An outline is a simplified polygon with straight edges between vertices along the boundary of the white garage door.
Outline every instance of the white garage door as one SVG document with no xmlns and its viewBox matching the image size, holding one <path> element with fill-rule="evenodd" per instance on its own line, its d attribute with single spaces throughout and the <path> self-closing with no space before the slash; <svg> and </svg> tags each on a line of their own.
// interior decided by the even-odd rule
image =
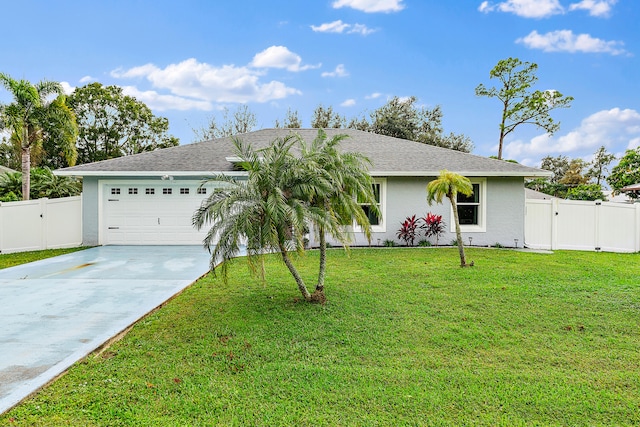
<svg viewBox="0 0 640 427">
<path fill-rule="evenodd" d="M 165 181 L 158 183 L 104 184 L 103 191 L 104 205 L 103 230 L 106 244 L 141 245 L 170 245 L 201 244 L 208 229 L 197 231 L 192 225 L 192 217 L 202 200 L 210 194 L 212 187 L 199 188 L 200 183 L 196 181 Z"/>
</svg>

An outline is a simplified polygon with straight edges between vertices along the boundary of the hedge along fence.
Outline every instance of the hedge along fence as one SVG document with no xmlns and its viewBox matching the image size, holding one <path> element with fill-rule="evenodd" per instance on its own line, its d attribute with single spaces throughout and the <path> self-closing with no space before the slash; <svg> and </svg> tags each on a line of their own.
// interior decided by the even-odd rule
<svg viewBox="0 0 640 427">
<path fill-rule="evenodd" d="M 82 245 L 82 196 L 66 197 L 67 198 L 49 199 L 45 198 L 27 201 L 9 202 L 0 202 L 0 253 L 7 253 L 37 250 L 76 247 Z"/>
<path fill-rule="evenodd" d="M 549 200 L 526 200 L 525 220 L 525 243 L 527 247 L 538 249 L 557 249 L 618 252 L 640 252 L 640 203 L 629 204 L 595 201 L 578 201 L 553 198 Z"/>
</svg>

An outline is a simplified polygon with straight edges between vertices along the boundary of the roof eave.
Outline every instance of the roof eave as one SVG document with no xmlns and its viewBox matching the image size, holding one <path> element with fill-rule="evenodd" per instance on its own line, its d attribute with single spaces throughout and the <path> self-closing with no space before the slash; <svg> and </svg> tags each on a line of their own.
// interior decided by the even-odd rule
<svg viewBox="0 0 640 427">
<path fill-rule="evenodd" d="M 519 177 L 528 178 L 549 177 L 554 174 L 551 172 L 542 170 L 538 171 L 534 170 L 535 171 L 512 171 L 508 172 L 492 171 L 452 171 L 466 177 Z M 378 171 L 374 170 L 369 172 L 371 176 L 376 176 L 381 177 L 385 176 L 410 177 L 419 177 L 417 176 L 431 177 L 440 175 L 440 171 Z"/>
<path fill-rule="evenodd" d="M 242 171 L 83 171 L 61 170 L 57 170 L 52 173 L 59 176 L 72 176 L 81 177 L 88 176 L 111 177 L 156 177 L 170 176 L 175 177 L 212 176 L 222 174 L 230 176 L 246 176 L 247 173 Z"/>
</svg>

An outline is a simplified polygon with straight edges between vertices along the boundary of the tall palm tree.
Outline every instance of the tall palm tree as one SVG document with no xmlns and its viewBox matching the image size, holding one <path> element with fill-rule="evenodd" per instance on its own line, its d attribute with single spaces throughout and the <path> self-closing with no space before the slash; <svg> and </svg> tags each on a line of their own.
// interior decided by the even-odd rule
<svg viewBox="0 0 640 427">
<path fill-rule="evenodd" d="M 236 153 L 240 160 L 238 165 L 247 172 L 246 180 L 237 180 L 221 174 L 204 181 L 220 184 L 193 215 L 193 224 L 199 229 L 208 224 L 211 226 L 203 243 L 211 251 L 211 268 L 214 269 L 217 263 L 222 262 L 222 271 L 226 278 L 227 262 L 238 254 L 241 244 L 246 245 L 247 256 L 253 268 L 265 252 L 278 252 L 296 282 L 297 286 L 305 300 L 312 301 L 312 296 L 290 258 L 290 251 L 304 252 L 303 234 L 308 220 L 322 222 L 327 215 L 294 195 L 315 191 L 316 181 L 305 176 L 301 160 L 290 153 L 296 140 L 294 136 L 277 139 L 267 149 L 257 150 L 239 140 L 234 141 Z"/>
<path fill-rule="evenodd" d="M 430 182 L 427 186 L 427 200 L 430 206 L 435 201 L 440 204 L 445 196 L 451 201 L 455 224 L 456 235 L 459 251 L 461 267 L 466 267 L 467 265 L 459 222 L 459 218 L 457 206 L 457 194 L 460 193 L 469 196 L 473 193 L 473 187 L 469 179 L 461 175 L 445 170 L 441 170 L 438 178 Z"/>
<path fill-rule="evenodd" d="M 10 140 L 21 149 L 22 178 L 22 193 L 24 201 L 29 199 L 30 187 L 31 148 L 41 145 L 47 131 L 54 133 L 64 145 L 64 150 L 67 155 L 71 166 L 75 161 L 75 140 L 77 136 L 77 127 L 73 113 L 66 105 L 65 98 L 62 88 L 59 82 L 42 81 L 34 85 L 26 80 L 16 80 L 4 73 L 0 73 L 0 83 L 13 95 L 14 103 L 0 106 L 0 129 L 9 129 L 11 133 Z M 56 96 L 53 100 L 49 100 L 52 96 Z"/>
<path fill-rule="evenodd" d="M 378 210 L 372 185 L 372 179 L 368 172 L 369 160 L 359 153 L 339 151 L 339 144 L 347 135 L 337 135 L 328 140 L 325 131 L 320 129 L 316 138 L 309 144 L 301 141 L 302 160 L 305 166 L 315 168 L 309 172 L 309 176 L 322 180 L 329 184 L 327 192 L 314 191 L 309 200 L 310 204 L 329 215 L 319 217 L 322 221 L 314 223 L 319 240 L 320 259 L 319 264 L 319 271 L 315 294 L 317 299 L 324 300 L 324 284 L 326 268 L 327 233 L 347 247 L 351 237 L 346 228 L 355 221 L 362 229 L 369 242 L 371 238 L 371 227 L 368 216 L 361 207 L 361 203 L 366 203 L 372 207 L 372 214 L 380 215 Z M 328 187 L 319 181 L 314 187 L 321 190 Z"/>
</svg>

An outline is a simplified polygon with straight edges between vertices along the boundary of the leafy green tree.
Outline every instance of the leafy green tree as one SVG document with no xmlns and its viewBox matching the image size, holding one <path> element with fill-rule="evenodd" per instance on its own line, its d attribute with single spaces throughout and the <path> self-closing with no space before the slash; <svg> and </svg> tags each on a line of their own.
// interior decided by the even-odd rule
<svg viewBox="0 0 640 427">
<path fill-rule="evenodd" d="M 609 175 L 606 180 L 615 194 L 621 194 L 621 189 L 627 186 L 640 183 L 640 146 L 639 148 L 627 150 L 625 154 L 617 165 L 613 167 Z M 628 197 L 635 199 L 640 197 L 637 193 L 627 193 Z"/>
<path fill-rule="evenodd" d="M 67 106 L 62 87 L 59 82 L 42 81 L 34 85 L 26 80 L 15 80 L 6 74 L 0 73 L 0 83 L 12 94 L 14 101 L 10 104 L 0 106 L 0 129 L 8 129 L 10 133 L 9 141 L 15 147 L 19 147 L 21 157 L 22 181 L 22 194 L 24 200 L 28 200 L 30 193 L 30 184 L 31 154 L 33 149 L 42 147 L 43 140 L 47 138 L 55 138 L 59 146 L 64 147 L 63 151 L 69 164 L 75 164 L 75 142 L 77 135 L 76 119 L 71 111 Z"/>
<path fill-rule="evenodd" d="M 434 201 L 441 204 L 444 197 L 448 198 L 452 206 L 453 213 L 461 267 L 467 267 L 466 259 L 461 232 L 457 204 L 457 197 L 458 193 L 468 196 L 473 195 L 473 187 L 469 179 L 461 175 L 445 170 L 441 170 L 439 177 L 429 182 L 427 186 L 427 200 L 430 206 Z"/>
<path fill-rule="evenodd" d="M 77 118 L 79 130 L 78 153 L 78 163 L 89 163 L 178 145 L 178 139 L 167 134 L 169 126 L 168 119 L 161 117 L 156 117 L 146 105 L 133 97 L 124 95 L 122 88 L 115 86 L 104 86 L 99 83 L 95 82 L 76 89 L 69 97 L 68 101 Z"/>
<path fill-rule="evenodd" d="M 346 121 L 345 117 L 334 111 L 332 105 L 326 108 L 321 104 L 314 110 L 311 122 L 311 127 L 319 129 L 342 128 L 346 125 Z"/>
<path fill-rule="evenodd" d="M 400 98 L 396 96 L 389 100 L 385 105 L 374 111 L 371 115 L 371 131 L 378 134 L 431 144 L 442 134 L 442 112 L 439 105 L 430 110 L 423 107 L 420 108 L 416 106 L 417 99 L 414 95 L 408 98 Z"/>
<path fill-rule="evenodd" d="M 536 63 L 523 62 L 516 58 L 507 58 L 499 61 L 495 67 L 490 71 L 490 78 L 496 78 L 502 83 L 500 87 L 487 88 L 482 84 L 478 85 L 475 90 L 476 95 L 497 98 L 501 103 L 502 109 L 499 140 L 498 159 L 502 159 L 503 146 L 505 137 L 511 133 L 519 126 L 525 124 L 532 124 L 552 135 L 559 129 L 560 123 L 554 121 L 550 115 L 551 110 L 558 108 L 569 108 L 573 98 L 569 96 L 563 96 L 560 92 L 553 90 L 542 91 L 538 90 L 532 91 L 532 87 L 537 81 L 536 71 L 538 67 Z"/>
<path fill-rule="evenodd" d="M 301 171 L 304 167 L 300 160 L 291 155 L 291 148 L 295 141 L 293 136 L 274 141 L 267 149 L 256 150 L 236 138 L 235 143 L 236 154 L 240 159 L 239 166 L 248 173 L 246 181 L 239 181 L 224 175 L 213 176 L 207 180 L 223 184 L 214 190 L 194 214 L 193 223 L 199 229 L 208 224 L 210 227 L 203 244 L 211 251 L 212 269 L 218 261 L 230 261 L 239 251 L 241 242 L 245 242 L 247 254 L 250 264 L 253 268 L 265 252 L 273 252 L 278 253 L 294 278 L 305 300 L 312 301 L 312 296 L 291 260 L 290 251 L 304 252 L 303 233 L 309 219 L 313 218 L 315 222 L 320 222 L 316 215 L 326 215 L 310 208 L 308 204 L 293 195 L 296 194 L 309 194 L 307 190 L 294 188 L 300 184 Z M 224 262 L 221 269 L 225 275 L 228 263 Z"/>
<path fill-rule="evenodd" d="M 56 198 L 74 196 L 81 194 L 82 188 L 81 182 L 75 178 L 58 176 L 54 175 L 50 168 L 46 167 L 37 167 L 30 170 L 31 176 L 30 199 L 36 199 L 45 197 L 50 198 Z M 13 201 L 22 198 L 22 172 L 7 172 L 0 175 L 0 199 L 3 201 Z"/>
<path fill-rule="evenodd" d="M 553 183 L 559 183 L 560 181 L 565 175 L 569 169 L 570 160 L 567 156 L 560 155 L 556 157 L 547 156 L 542 159 L 541 166 L 542 169 L 550 171 L 554 174 L 548 179 Z"/>
<path fill-rule="evenodd" d="M 595 152 L 593 161 L 590 164 L 588 171 L 587 171 L 585 176 L 596 181 L 596 184 L 600 185 L 604 180 L 606 176 L 607 168 L 615 159 L 615 155 L 607 152 L 605 147 L 603 145 Z"/>
<path fill-rule="evenodd" d="M 576 200 L 592 201 L 599 200 L 606 200 L 606 196 L 603 194 L 601 184 L 580 184 L 575 187 L 568 189 L 566 197 L 567 199 Z"/>
<path fill-rule="evenodd" d="M 449 135 L 442 135 L 433 140 L 431 144 L 437 146 L 454 150 L 469 153 L 473 152 L 474 145 L 470 138 L 462 134 L 455 134 L 451 132 Z"/>
<path fill-rule="evenodd" d="M 285 119 L 282 124 L 276 118 L 275 124 L 275 128 L 279 128 L 298 129 L 302 128 L 302 123 L 299 117 L 297 110 L 293 111 L 289 108 L 287 111 L 287 115 Z"/>
<path fill-rule="evenodd" d="M 344 225 L 351 225 L 355 220 L 370 241 L 371 237 L 371 227 L 368 216 L 361 207 L 361 203 L 365 203 L 374 209 L 372 213 L 379 216 L 374 192 L 372 179 L 368 172 L 369 160 L 359 153 L 351 152 L 340 152 L 339 143 L 347 136 L 341 135 L 328 139 L 326 133 L 321 129 L 316 137 L 310 144 L 300 141 L 303 164 L 310 169 L 305 174 L 312 179 L 321 180 L 312 186 L 317 189 L 326 189 L 326 191 L 318 191 L 308 192 L 298 195 L 303 199 L 309 197 L 309 202 L 316 208 L 327 213 L 329 222 L 325 216 L 320 217 L 321 221 L 315 223 L 319 240 L 320 261 L 318 279 L 315 294 L 316 300 L 324 300 L 324 285 L 326 266 L 327 233 L 345 245 L 349 244 L 349 236 L 346 232 Z"/>
<path fill-rule="evenodd" d="M 232 136 L 250 132 L 254 130 L 257 125 L 257 119 L 255 114 L 251 111 L 247 105 L 241 105 L 232 113 L 226 106 L 222 112 L 222 124 L 217 122 L 216 116 L 212 116 L 206 128 L 193 129 L 196 141 L 202 141 Z"/>
<path fill-rule="evenodd" d="M 33 199 L 42 198 L 57 198 L 75 196 L 80 195 L 82 191 L 82 182 L 73 177 L 60 176 L 54 175 L 51 169 L 47 167 L 40 167 L 32 169 L 32 189 L 31 196 Z"/>
</svg>

